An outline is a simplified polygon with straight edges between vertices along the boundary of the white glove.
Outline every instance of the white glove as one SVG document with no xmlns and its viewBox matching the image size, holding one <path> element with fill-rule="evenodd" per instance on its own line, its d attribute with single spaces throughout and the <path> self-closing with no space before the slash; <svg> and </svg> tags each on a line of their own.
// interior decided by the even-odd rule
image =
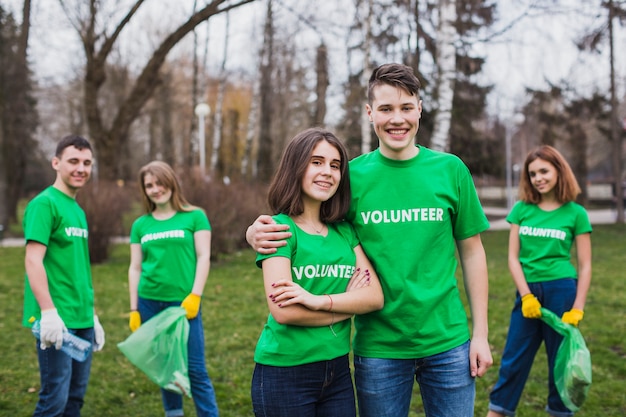
<svg viewBox="0 0 626 417">
<path fill-rule="evenodd" d="M 105 333 L 103 328 L 99 321 L 98 316 L 94 314 L 94 335 L 95 343 L 94 341 L 93 351 L 98 351 L 102 350 L 105 343 Z"/>
<path fill-rule="evenodd" d="M 59 315 L 56 308 L 42 311 L 41 313 L 40 326 L 40 348 L 44 350 L 54 344 L 56 350 L 60 350 L 63 342 L 63 334 L 67 329 L 63 321 Z"/>
</svg>

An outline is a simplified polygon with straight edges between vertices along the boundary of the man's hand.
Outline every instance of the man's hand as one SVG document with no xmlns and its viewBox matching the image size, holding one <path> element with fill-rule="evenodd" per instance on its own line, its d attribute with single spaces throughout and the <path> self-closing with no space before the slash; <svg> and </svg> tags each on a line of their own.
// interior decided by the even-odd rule
<svg viewBox="0 0 626 417">
<path fill-rule="evenodd" d="M 53 345 L 56 350 L 60 350 L 63 342 L 63 334 L 67 329 L 63 321 L 59 315 L 56 308 L 45 310 L 41 311 L 40 328 L 40 348 L 43 350 Z"/>
<path fill-rule="evenodd" d="M 472 377 L 480 377 L 484 376 L 488 369 L 493 364 L 493 360 L 489 344 L 486 338 L 476 337 L 471 339 L 470 348 L 470 371 Z"/>
<path fill-rule="evenodd" d="M 531 293 L 529 293 L 522 297 L 522 313 L 525 318 L 529 318 L 536 319 L 542 317 L 541 310 L 541 305 L 537 298 Z"/>
<path fill-rule="evenodd" d="M 287 225 L 276 224 L 270 215 L 262 215 L 257 218 L 253 224 L 249 226 L 246 232 L 246 239 L 249 245 L 257 252 L 261 254 L 271 254 L 276 252 L 276 248 L 281 247 L 286 245 L 285 239 L 290 238 L 289 226 Z"/>
<path fill-rule="evenodd" d="M 562 317 L 562 322 L 567 323 L 577 327 L 579 323 L 583 318 L 584 314 L 583 310 L 573 308 L 569 311 L 564 313 Z"/>
<path fill-rule="evenodd" d="M 94 343 L 93 350 L 94 352 L 102 350 L 104 346 L 105 342 L 105 332 L 99 320 L 97 315 L 94 315 Z"/>
<path fill-rule="evenodd" d="M 201 296 L 196 294 L 191 293 L 182 301 L 181 305 L 186 311 L 186 319 L 194 319 L 199 314 L 201 300 Z"/>
<path fill-rule="evenodd" d="M 132 332 L 134 332 L 140 327 L 142 323 L 141 321 L 141 317 L 139 312 L 135 310 L 130 312 L 129 323 L 129 327 Z"/>
</svg>

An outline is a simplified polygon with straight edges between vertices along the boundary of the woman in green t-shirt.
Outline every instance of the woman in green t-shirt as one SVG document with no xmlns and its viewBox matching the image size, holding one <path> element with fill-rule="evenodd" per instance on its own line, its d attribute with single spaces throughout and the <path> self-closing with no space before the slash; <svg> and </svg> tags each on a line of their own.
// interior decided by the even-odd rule
<svg viewBox="0 0 626 417">
<path fill-rule="evenodd" d="M 188 355 L 188 369 L 191 391 L 198 417 L 218 417 L 218 411 L 214 390 L 205 365 L 204 333 L 201 316 L 201 298 L 210 268 L 211 227 L 204 211 L 189 204 L 184 197 L 173 169 L 164 162 L 154 160 L 140 169 L 139 178 L 146 213 L 133 223 L 130 236 L 131 257 L 129 270 L 130 314 L 129 328 L 134 331 L 144 322 L 171 306 L 181 306 L 185 308 L 189 322 Z M 182 395 L 161 389 L 164 408 L 168 416 L 183 416 Z"/>
<path fill-rule="evenodd" d="M 549 390 L 547 410 L 552 417 L 568 417 L 574 415 L 563 403 L 556 388 L 552 369 L 562 337 L 540 319 L 542 306 L 562 317 L 563 322 L 576 326 L 583 317 L 583 312 L 591 279 L 591 226 L 585 209 L 574 201 L 581 190 L 570 167 L 564 157 L 552 146 L 542 146 L 530 152 L 525 161 L 520 182 L 520 199 L 506 218 L 511 224 L 509 243 L 509 268 L 517 289 L 517 295 L 511 317 L 509 331 L 501 362 L 499 378 L 490 396 L 488 417 L 512 416 L 515 412 L 537 351 L 541 344 L 545 342 L 549 366 Z M 578 272 L 570 260 L 571 247 L 575 242 L 576 248 Z"/>
<path fill-rule="evenodd" d="M 351 200 L 347 153 L 342 143 L 331 132 L 313 127 L 300 133 L 287 145 L 269 190 L 268 201 L 278 223 L 289 224 L 292 235 L 275 253 L 257 255 L 257 264 L 263 271 L 265 293 L 270 313 L 255 350 L 255 367 L 251 390 L 254 412 L 257 417 L 356 417 L 355 399 L 349 364 L 351 318 L 353 314 L 362 314 L 381 309 L 384 301 L 380 283 L 361 247 L 355 232 L 349 224 L 343 221 Z"/>
</svg>

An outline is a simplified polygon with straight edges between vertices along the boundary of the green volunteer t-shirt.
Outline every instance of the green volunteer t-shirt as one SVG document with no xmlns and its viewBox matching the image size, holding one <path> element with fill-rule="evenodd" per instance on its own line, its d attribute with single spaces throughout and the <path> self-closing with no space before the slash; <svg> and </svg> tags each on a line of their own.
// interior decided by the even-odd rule
<svg viewBox="0 0 626 417">
<path fill-rule="evenodd" d="M 194 240 L 194 232 L 211 229 L 209 221 L 205 213 L 200 208 L 188 212 L 180 211 L 170 218 L 165 220 L 157 220 L 150 214 L 146 214 L 138 218 L 131 227 L 130 244 L 140 244 L 142 249 L 142 262 L 141 273 L 138 288 L 138 295 L 143 298 L 162 301 L 181 301 L 189 294 L 192 289 L 195 278 L 197 259 Z"/>
<path fill-rule="evenodd" d="M 542 282 L 565 278 L 577 278 L 576 269 L 571 261 L 571 249 L 577 235 L 591 232 L 592 228 L 586 210 L 580 205 L 574 202 L 569 202 L 552 211 L 544 211 L 535 204 L 518 201 L 514 206 L 506 219 L 510 223 L 519 225 L 519 240 L 520 244 L 519 259 L 527 282 Z"/>
<path fill-rule="evenodd" d="M 280 214 L 273 217 L 277 224 L 289 224 L 292 237 L 287 240 L 287 245 L 278 249 L 277 253 L 266 255 L 257 254 L 257 266 L 261 267 L 263 260 L 276 256 L 285 257 L 291 260 L 291 274 L 293 281 L 312 294 L 333 294 L 345 292 L 349 281 L 355 271 L 356 259 L 354 248 L 359 244 L 352 227 L 346 222 L 329 224 L 327 236 L 308 234 L 297 226 L 287 215 Z M 320 361 L 333 359 L 348 353 L 350 348 L 350 340 L 351 320 L 346 320 L 335 323 L 332 327 L 328 326 L 310 327 L 280 324 L 269 314 L 267 322 L 261 334 L 256 347 L 254 359 L 257 363 L 274 366 L 293 366 Z"/>
<path fill-rule="evenodd" d="M 347 218 L 352 224 L 363 247 L 380 279 L 386 303 L 382 310 L 355 316 L 354 353 L 367 357 L 405 359 L 425 357 L 444 352 L 461 345 L 469 339 L 468 320 L 460 295 L 455 274 L 457 263 L 455 255 L 456 241 L 468 238 L 486 230 L 489 226 L 479 201 L 469 170 L 458 157 L 419 146 L 419 155 L 409 160 L 398 161 L 385 158 L 378 149 L 350 161 L 352 203 Z"/>
<path fill-rule="evenodd" d="M 32 241 L 40 243 L 47 247 L 43 262 L 47 276 L 50 295 L 60 316 L 68 328 L 77 329 L 93 327 L 94 301 L 88 243 L 88 228 L 85 213 L 75 200 L 51 185 L 30 201 L 26 208 L 23 221 L 23 229 L 26 242 Z M 26 275 L 25 282 L 23 325 L 30 327 L 29 318 L 34 317 L 38 319 L 42 316 Z"/>
</svg>

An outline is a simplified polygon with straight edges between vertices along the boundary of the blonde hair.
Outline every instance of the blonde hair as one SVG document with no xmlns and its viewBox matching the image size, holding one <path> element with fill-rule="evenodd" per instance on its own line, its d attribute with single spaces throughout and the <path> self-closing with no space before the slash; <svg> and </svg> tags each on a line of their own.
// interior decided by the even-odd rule
<svg viewBox="0 0 626 417">
<path fill-rule="evenodd" d="M 553 165 L 557 172 L 557 181 L 555 187 L 555 197 L 560 203 L 564 203 L 576 200 L 577 196 L 581 193 L 581 189 L 569 164 L 560 152 L 552 146 L 546 145 L 542 145 L 529 152 L 524 163 L 519 186 L 519 198 L 527 203 L 538 204 L 542 199 L 541 195 L 532 185 L 528 170 L 529 165 L 537 159 L 541 159 Z"/>
<path fill-rule="evenodd" d="M 179 182 L 175 173 L 171 166 L 165 162 L 161 161 L 152 161 L 141 168 L 139 172 L 139 181 L 142 192 L 143 202 L 147 213 L 153 212 L 156 208 L 156 204 L 149 199 L 145 189 L 144 179 L 147 174 L 151 174 L 164 187 L 172 191 L 170 202 L 172 206 L 177 212 L 182 211 L 190 211 L 197 208 L 193 206 L 183 196 Z"/>
</svg>

